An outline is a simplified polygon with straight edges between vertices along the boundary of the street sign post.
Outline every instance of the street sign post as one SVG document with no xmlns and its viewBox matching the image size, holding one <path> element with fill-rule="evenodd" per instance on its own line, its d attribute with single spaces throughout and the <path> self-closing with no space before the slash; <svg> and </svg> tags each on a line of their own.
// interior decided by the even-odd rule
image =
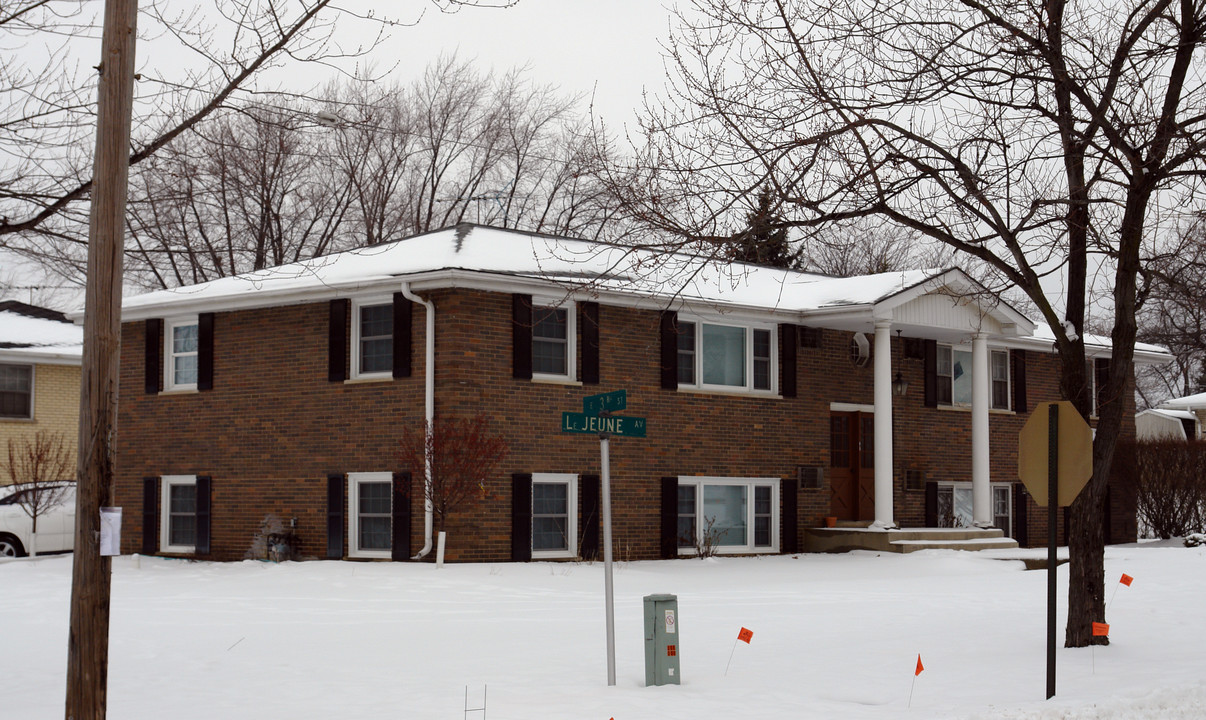
<svg viewBox="0 0 1206 720">
<path fill-rule="evenodd" d="M 1056 685 L 1057 507 L 1070 505 L 1092 475 L 1092 431 L 1070 401 L 1039 403 L 1019 434 L 1019 476 L 1038 505 L 1048 507 L 1048 603 L 1047 626 L 1047 700 L 1055 695 Z"/>
<path fill-rule="evenodd" d="M 638 417 L 612 416 L 611 412 L 627 409 L 626 389 L 611 392 L 588 396 L 583 399 L 583 413 L 562 412 L 561 432 L 597 434 L 600 440 L 602 513 L 603 529 L 606 627 L 608 686 L 616 686 L 614 616 L 613 567 L 610 495 L 609 438 L 613 435 L 620 437 L 646 437 L 646 419 Z"/>
</svg>

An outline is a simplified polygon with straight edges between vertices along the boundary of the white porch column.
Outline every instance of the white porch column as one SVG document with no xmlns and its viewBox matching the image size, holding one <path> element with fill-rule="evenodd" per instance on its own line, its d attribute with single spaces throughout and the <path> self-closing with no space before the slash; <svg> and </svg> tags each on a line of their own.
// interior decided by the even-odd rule
<svg viewBox="0 0 1206 720">
<path fill-rule="evenodd" d="M 874 358 L 874 506 L 875 519 L 873 527 L 889 528 L 895 527 L 893 512 L 892 377 L 890 338 L 890 322 L 878 320 L 875 325 Z"/>
<path fill-rule="evenodd" d="M 990 479 L 990 444 L 989 425 L 990 391 L 991 386 L 987 334 L 979 333 L 973 338 L 972 351 L 972 476 L 973 525 L 980 527 L 993 527 L 993 515 Z"/>
</svg>

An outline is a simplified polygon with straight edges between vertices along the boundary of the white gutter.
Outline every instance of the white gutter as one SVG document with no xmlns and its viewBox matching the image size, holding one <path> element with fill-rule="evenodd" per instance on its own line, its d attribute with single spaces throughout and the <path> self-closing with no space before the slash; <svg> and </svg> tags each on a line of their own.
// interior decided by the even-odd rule
<svg viewBox="0 0 1206 720">
<path fill-rule="evenodd" d="M 425 543 L 423 547 L 412 559 L 422 559 L 431 551 L 433 543 L 433 506 L 430 498 L 431 494 L 432 447 L 430 436 L 433 426 L 434 412 L 435 346 L 435 307 L 433 302 L 424 299 L 412 293 L 409 282 L 404 282 L 401 286 L 401 294 L 410 301 L 422 304 L 425 308 L 426 317 L 425 366 L 425 433 L 424 504 L 424 533 Z"/>
</svg>

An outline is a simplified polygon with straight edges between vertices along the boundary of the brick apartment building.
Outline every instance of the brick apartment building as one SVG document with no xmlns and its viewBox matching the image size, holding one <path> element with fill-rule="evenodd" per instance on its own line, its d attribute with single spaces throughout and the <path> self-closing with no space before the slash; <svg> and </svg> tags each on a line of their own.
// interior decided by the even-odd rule
<svg viewBox="0 0 1206 720">
<path fill-rule="evenodd" d="M 490 561 L 594 557 L 600 546 L 600 452 L 594 436 L 560 432 L 561 412 L 581 410 L 585 395 L 626 389 L 628 414 L 647 418 L 647 437 L 612 439 L 610 457 L 614 552 L 622 560 L 687 555 L 707 535 L 726 553 L 798 552 L 809 529 L 832 517 L 882 528 L 961 524 L 999 527 L 1023 544 L 1045 538 L 1045 519 L 1016 482 L 1016 437 L 1034 403 L 1058 397 L 1051 337 L 959 271 L 913 271 L 844 279 L 681 256 L 659 257 L 641 250 L 463 224 L 394 243 L 127 299 L 124 303 L 116 503 L 126 508 L 123 551 L 229 560 L 244 558 L 263 519 L 272 514 L 294 528 L 303 557 L 407 559 L 431 551 L 431 517 L 424 505 L 424 468 L 401 465 L 399 436 L 428 418 L 487 414 L 510 448 L 499 474 L 483 480 L 484 500 L 447 520 L 449 561 Z M 1112 491 L 1109 536 L 1116 541 L 1135 539 L 1134 503 L 1125 491 Z M 1140 347 L 1136 362 L 1162 362 L 1158 348 Z M 1090 348 L 1104 362 L 1109 348 L 1097 343 Z"/>
</svg>

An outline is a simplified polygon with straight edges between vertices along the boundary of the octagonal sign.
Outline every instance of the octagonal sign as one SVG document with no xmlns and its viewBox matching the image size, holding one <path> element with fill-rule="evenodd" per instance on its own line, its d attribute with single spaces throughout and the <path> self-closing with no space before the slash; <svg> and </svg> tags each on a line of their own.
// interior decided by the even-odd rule
<svg viewBox="0 0 1206 720">
<path fill-rule="evenodd" d="M 1046 507 L 1048 499 L 1049 436 L 1050 406 L 1058 406 L 1058 456 L 1057 460 L 1058 478 L 1057 505 L 1063 507 L 1070 505 L 1092 476 L 1092 430 L 1070 401 L 1039 403 L 1019 434 L 1018 466 L 1020 478 L 1037 504 Z"/>
</svg>

